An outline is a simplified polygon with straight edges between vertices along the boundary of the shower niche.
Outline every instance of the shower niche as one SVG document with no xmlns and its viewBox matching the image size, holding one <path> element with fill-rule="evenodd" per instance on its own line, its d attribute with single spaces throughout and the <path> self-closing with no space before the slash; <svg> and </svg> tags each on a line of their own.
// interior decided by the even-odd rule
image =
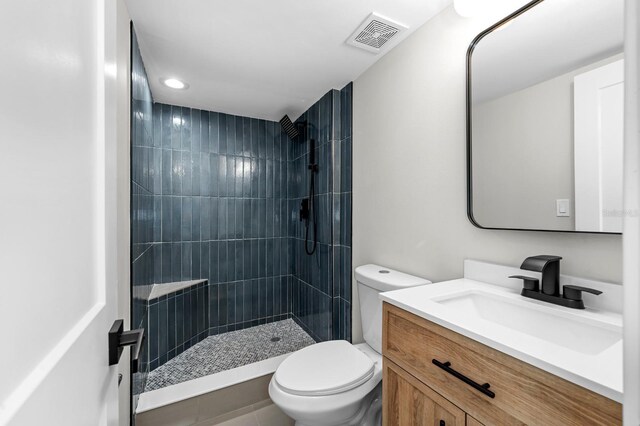
<svg viewBox="0 0 640 426">
<path fill-rule="evenodd" d="M 304 131 L 292 139 L 277 122 L 154 102 L 135 37 L 132 31 L 131 126 L 131 241 L 132 327 L 146 328 L 147 335 L 140 372 L 134 376 L 134 395 L 294 351 L 317 341 L 351 338 L 351 83 L 341 90 L 331 90 L 292 124 Z M 306 199 L 312 206 L 308 223 L 300 218 L 300 205 Z M 317 168 L 312 174 L 308 169 L 312 156 Z"/>
</svg>

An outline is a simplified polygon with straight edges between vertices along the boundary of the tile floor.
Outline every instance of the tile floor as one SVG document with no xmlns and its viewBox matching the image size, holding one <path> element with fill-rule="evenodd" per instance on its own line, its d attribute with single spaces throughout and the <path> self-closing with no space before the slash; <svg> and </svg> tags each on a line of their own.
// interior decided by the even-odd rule
<svg viewBox="0 0 640 426">
<path fill-rule="evenodd" d="M 291 319 L 287 319 L 242 330 L 211 336 L 149 373 L 145 391 L 150 391 L 252 363 L 298 350 L 316 342 Z M 279 337 L 277 341 L 272 340 Z"/>
<path fill-rule="evenodd" d="M 222 426 L 294 426 L 294 420 L 285 415 L 278 407 L 271 403 L 269 403 L 264 406 L 258 406 L 257 404 L 253 411 L 225 421 L 217 423 L 211 423 L 211 425 Z M 197 426 L 208 426 L 207 424 Z"/>
</svg>

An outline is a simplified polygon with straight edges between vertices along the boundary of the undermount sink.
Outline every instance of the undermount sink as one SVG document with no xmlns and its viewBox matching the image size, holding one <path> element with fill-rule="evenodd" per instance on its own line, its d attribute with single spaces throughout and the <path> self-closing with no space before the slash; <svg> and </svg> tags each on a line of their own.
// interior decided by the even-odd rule
<svg viewBox="0 0 640 426">
<path fill-rule="evenodd" d="M 449 308 L 457 310 L 466 315 L 471 315 L 518 332 L 553 343 L 568 349 L 588 355 L 596 355 L 612 347 L 622 340 L 622 327 L 585 317 L 534 302 L 486 292 L 479 290 L 469 290 L 462 292 L 434 298 L 432 300 Z"/>
</svg>

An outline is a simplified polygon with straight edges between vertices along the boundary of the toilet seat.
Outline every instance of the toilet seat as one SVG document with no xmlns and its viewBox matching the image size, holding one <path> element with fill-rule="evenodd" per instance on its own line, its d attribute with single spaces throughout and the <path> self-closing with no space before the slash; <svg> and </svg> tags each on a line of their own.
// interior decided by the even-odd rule
<svg viewBox="0 0 640 426">
<path fill-rule="evenodd" d="M 282 390 L 293 395 L 306 396 L 320 396 L 333 395 L 353 389 L 368 381 L 373 376 L 375 364 L 370 358 L 347 341 L 330 341 L 314 344 L 294 353 L 284 360 L 275 373 L 274 379 Z"/>
</svg>

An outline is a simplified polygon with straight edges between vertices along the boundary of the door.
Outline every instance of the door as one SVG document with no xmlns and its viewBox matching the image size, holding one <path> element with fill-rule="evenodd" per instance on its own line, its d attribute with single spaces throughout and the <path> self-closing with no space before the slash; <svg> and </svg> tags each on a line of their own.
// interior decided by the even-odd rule
<svg viewBox="0 0 640 426">
<path fill-rule="evenodd" d="M 622 232 L 623 208 L 623 168 L 624 94 L 624 60 L 619 60 L 574 77 L 574 163 L 575 185 L 575 222 L 577 231 Z"/>
<path fill-rule="evenodd" d="M 462 410 L 422 383 L 405 371 L 385 358 L 383 366 L 383 426 L 465 426 L 465 414 Z"/>
<path fill-rule="evenodd" d="M 108 367 L 107 333 L 116 316 L 116 233 L 115 54 L 115 2 L 103 0 L 22 0 L 4 3 L 0 19 L 0 281 L 0 323 L 2 327 L 2 349 L 0 353 L 0 425 L 98 425 L 117 424 L 117 366 Z"/>
</svg>

